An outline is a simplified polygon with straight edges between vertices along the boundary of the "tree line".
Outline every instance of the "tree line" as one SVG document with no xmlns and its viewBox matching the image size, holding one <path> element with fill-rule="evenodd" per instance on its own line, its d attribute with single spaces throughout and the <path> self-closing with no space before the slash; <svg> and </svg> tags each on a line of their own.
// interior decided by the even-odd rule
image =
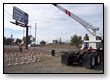
<svg viewBox="0 0 110 80">
<path fill-rule="evenodd" d="M 22 40 L 25 45 L 26 42 L 26 37 L 25 36 L 21 39 L 17 38 L 15 41 L 13 38 L 6 38 L 4 35 L 4 45 L 13 45 L 13 44 L 17 45 L 17 44 L 21 43 Z M 81 43 L 82 45 L 82 37 L 77 35 L 76 33 L 75 35 L 71 36 L 70 41 L 69 39 L 70 43 L 69 44 L 73 46 L 76 46 L 77 48 L 80 47 Z M 28 44 L 30 44 L 35 41 L 35 38 L 31 35 L 29 35 L 28 38 Z M 44 40 L 40 41 L 41 46 L 42 45 L 45 45 L 47 43 L 45 42 L 47 41 Z"/>
<path fill-rule="evenodd" d="M 25 36 L 21 39 L 18 38 L 14 40 L 14 38 L 6 38 L 4 35 L 4 45 L 14 45 L 15 44 L 16 45 L 22 42 L 22 40 L 25 45 L 26 42 L 26 37 Z M 28 38 L 28 44 L 30 44 L 36 40 L 34 39 L 36 38 L 32 37 L 32 35 L 29 35 Z"/>
</svg>

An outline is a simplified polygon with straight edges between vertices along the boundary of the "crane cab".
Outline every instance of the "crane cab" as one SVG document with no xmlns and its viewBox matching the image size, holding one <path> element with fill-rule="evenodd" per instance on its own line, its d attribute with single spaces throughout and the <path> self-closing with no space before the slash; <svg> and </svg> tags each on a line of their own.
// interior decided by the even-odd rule
<svg viewBox="0 0 110 80">
<path fill-rule="evenodd" d="M 91 48 L 96 50 L 99 49 L 97 50 L 102 50 L 103 48 L 103 37 L 93 36 L 89 36 L 89 40 L 84 40 L 83 44 L 82 45 L 81 50 L 85 47 L 85 43 L 88 44 L 88 49 Z"/>
</svg>

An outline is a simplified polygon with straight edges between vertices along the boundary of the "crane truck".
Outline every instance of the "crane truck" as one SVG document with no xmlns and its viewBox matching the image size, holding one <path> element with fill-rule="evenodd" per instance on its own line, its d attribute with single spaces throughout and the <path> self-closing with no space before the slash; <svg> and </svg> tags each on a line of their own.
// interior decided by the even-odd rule
<svg viewBox="0 0 110 80">
<path fill-rule="evenodd" d="M 98 27 L 95 27 L 90 24 L 82 19 L 76 15 L 72 13 L 66 9 L 57 4 L 51 4 L 53 5 L 65 13 L 70 17 L 79 23 L 86 29 L 90 32 L 91 36 L 89 36 L 89 40 L 84 40 L 83 44 L 82 45 L 81 49 L 74 51 L 68 51 L 62 52 L 63 54 L 61 56 L 61 62 L 62 64 L 71 65 L 75 63 L 77 63 L 84 67 L 89 68 L 94 68 L 95 66 L 100 64 L 101 62 L 102 61 L 103 61 L 104 52 L 103 49 L 103 36 L 100 36 L 102 37 L 96 35 L 96 31 L 100 30 L 99 29 Z M 88 48 L 85 48 L 84 45 L 85 43 L 88 44 Z"/>
</svg>

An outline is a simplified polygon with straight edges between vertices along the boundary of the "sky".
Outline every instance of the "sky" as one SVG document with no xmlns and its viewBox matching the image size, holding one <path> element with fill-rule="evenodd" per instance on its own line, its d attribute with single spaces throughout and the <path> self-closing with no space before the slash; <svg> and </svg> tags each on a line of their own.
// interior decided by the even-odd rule
<svg viewBox="0 0 110 80">
<path fill-rule="evenodd" d="M 51 43 L 53 39 L 54 40 L 59 40 L 61 36 L 61 40 L 64 42 L 69 41 L 72 35 L 76 34 L 82 36 L 84 36 L 84 34 L 88 34 L 91 35 L 85 28 L 73 19 L 68 16 L 63 12 L 54 6 L 50 4 L 5 4 L 4 7 L 4 36 L 6 37 L 10 37 L 12 33 L 13 34 L 13 38 L 18 38 L 22 39 L 23 36 L 25 36 L 25 28 L 18 26 L 15 25 L 10 23 L 10 21 L 14 21 L 14 19 L 12 17 L 13 10 L 13 6 L 15 6 L 19 8 L 25 12 L 28 13 L 29 17 L 28 25 L 32 26 L 29 29 L 29 35 L 31 35 L 35 36 L 35 23 L 37 23 L 37 28 L 36 39 L 38 44 L 41 40 L 47 41 L 45 42 Z M 61 6 L 65 8 L 81 18 L 95 27 L 99 27 L 99 31 L 97 31 L 97 34 L 103 34 L 103 5 L 101 4 L 58 4 Z"/>
</svg>

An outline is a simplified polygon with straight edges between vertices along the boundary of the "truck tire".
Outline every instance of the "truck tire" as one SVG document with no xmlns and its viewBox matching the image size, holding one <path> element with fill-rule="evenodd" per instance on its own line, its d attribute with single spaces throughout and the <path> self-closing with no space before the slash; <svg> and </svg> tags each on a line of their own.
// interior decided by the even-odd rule
<svg viewBox="0 0 110 80">
<path fill-rule="evenodd" d="M 79 65 L 82 66 L 83 58 L 83 56 L 87 54 L 85 51 L 84 53 L 77 56 Z"/>
<path fill-rule="evenodd" d="M 61 62 L 62 64 L 71 65 L 73 64 L 73 58 L 72 54 L 67 54 L 69 53 L 65 54 L 62 54 L 61 57 Z"/>
<path fill-rule="evenodd" d="M 79 65 L 82 66 L 82 65 L 83 59 L 82 61 L 82 56 L 80 56 L 78 60 Z"/>
<path fill-rule="evenodd" d="M 99 54 L 96 59 L 96 63 L 99 64 L 100 64 L 101 60 L 101 56 Z"/>
<path fill-rule="evenodd" d="M 101 54 L 97 52 L 95 55 L 96 65 L 100 64 L 101 62 Z"/>
<path fill-rule="evenodd" d="M 83 59 L 82 63 L 82 67 L 83 66 L 87 68 L 94 68 L 94 67 L 96 63 L 95 57 L 94 53 L 90 53 L 85 55 L 84 55 L 82 59 Z"/>
<path fill-rule="evenodd" d="M 91 62 L 91 67 L 89 68 L 94 68 L 94 67 L 96 63 L 95 56 L 91 56 L 91 60 L 90 64 Z"/>
<path fill-rule="evenodd" d="M 71 54 L 70 54 L 68 58 L 68 64 L 66 65 L 72 65 L 73 63 L 73 59 L 71 58 L 73 58 Z"/>
</svg>

